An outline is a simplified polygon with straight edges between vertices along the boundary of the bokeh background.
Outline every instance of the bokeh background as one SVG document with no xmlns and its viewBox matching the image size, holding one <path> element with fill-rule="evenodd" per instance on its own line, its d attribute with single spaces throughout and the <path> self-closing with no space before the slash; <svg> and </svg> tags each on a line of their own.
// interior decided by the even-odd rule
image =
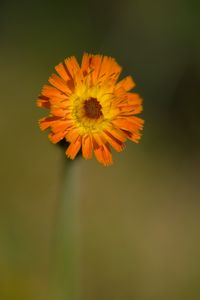
<svg viewBox="0 0 200 300">
<path fill-rule="evenodd" d="M 200 2 L 193 0 L 137 0 L 111 1 L 107 0 L 61 1 L 25 1 L 3 0 L 0 5 L 0 67 L 1 105 L 0 129 L 1 139 L 0 194 L 0 299 L 5 300 L 55 300 L 65 299 L 80 300 L 124 299 L 145 300 L 169 300 L 200 299 L 200 136 L 200 35 Z M 47 134 L 39 131 L 37 120 L 47 113 L 35 107 L 35 101 L 41 88 L 53 71 L 53 67 L 68 56 L 75 55 L 80 59 L 84 51 L 112 55 L 123 67 L 123 75 L 131 74 L 137 83 L 137 90 L 144 99 L 144 111 L 145 127 L 142 142 L 138 146 L 130 142 L 123 153 L 114 155 L 114 166 L 106 168 L 101 166 L 94 160 L 84 161 L 81 157 L 71 164 L 70 183 L 71 193 L 68 200 L 76 203 L 63 206 L 59 204 L 64 175 L 63 168 L 66 164 L 64 151 L 48 142 Z"/>
</svg>

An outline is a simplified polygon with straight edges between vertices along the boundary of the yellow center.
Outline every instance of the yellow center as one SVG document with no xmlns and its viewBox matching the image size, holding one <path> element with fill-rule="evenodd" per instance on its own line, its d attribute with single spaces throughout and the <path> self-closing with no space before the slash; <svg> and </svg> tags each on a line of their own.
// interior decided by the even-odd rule
<svg viewBox="0 0 200 300">
<path fill-rule="evenodd" d="M 113 99 L 114 99 L 113 94 L 113 90 L 105 88 L 100 88 L 97 86 L 89 87 L 85 84 L 77 86 L 75 92 L 71 95 L 70 99 L 73 119 L 75 121 L 76 127 L 78 127 L 81 135 L 87 133 L 93 133 L 100 132 L 106 128 L 110 122 L 110 121 L 116 113 L 116 112 L 112 105 Z"/>
</svg>

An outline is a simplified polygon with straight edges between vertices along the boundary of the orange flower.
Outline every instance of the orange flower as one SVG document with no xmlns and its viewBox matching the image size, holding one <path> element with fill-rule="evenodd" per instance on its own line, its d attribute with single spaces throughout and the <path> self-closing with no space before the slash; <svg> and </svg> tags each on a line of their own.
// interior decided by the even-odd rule
<svg viewBox="0 0 200 300">
<path fill-rule="evenodd" d="M 112 164 L 112 156 L 110 146 L 119 152 L 123 150 L 126 139 L 129 139 L 137 143 L 141 136 L 140 130 L 143 128 L 143 120 L 135 116 L 142 111 L 142 101 L 138 94 L 129 92 L 135 85 L 131 77 L 129 76 L 117 82 L 122 69 L 113 58 L 105 56 L 88 54 L 84 53 L 80 67 L 75 57 L 68 58 L 55 67 L 58 75 L 54 74 L 49 78 L 50 86 L 45 84 L 37 101 L 37 106 L 50 109 L 49 116 L 39 120 L 41 131 L 50 128 L 49 138 L 54 144 L 64 139 L 70 144 L 65 154 L 73 160 L 82 147 L 82 154 L 85 159 L 91 159 L 93 150 L 98 161 L 104 165 L 108 165 Z"/>
</svg>

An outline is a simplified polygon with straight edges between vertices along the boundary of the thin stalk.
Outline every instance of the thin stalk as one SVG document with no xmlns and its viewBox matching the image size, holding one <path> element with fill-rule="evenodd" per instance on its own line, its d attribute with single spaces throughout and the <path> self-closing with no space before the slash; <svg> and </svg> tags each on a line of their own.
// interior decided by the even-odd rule
<svg viewBox="0 0 200 300">
<path fill-rule="evenodd" d="M 65 160 L 63 164 L 62 181 L 60 197 L 55 214 L 56 215 L 55 220 L 55 256 L 54 260 L 55 268 L 55 274 L 54 278 L 56 278 L 57 294 L 56 300 L 81 300 L 80 294 L 80 222 L 80 201 L 79 192 L 78 163 L 78 159 L 74 161 L 70 161 L 65 158 Z"/>
</svg>

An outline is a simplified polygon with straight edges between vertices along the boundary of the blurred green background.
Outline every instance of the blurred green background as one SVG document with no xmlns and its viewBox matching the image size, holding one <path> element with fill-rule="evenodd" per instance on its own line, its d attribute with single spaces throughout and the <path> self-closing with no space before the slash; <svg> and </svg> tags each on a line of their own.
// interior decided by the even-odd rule
<svg viewBox="0 0 200 300">
<path fill-rule="evenodd" d="M 3 0 L 0 5 L 0 60 L 1 106 L 0 131 L 1 135 L 0 200 L 0 299 L 5 300 L 55 300 L 65 299 L 80 300 L 124 299 L 145 300 L 200 300 L 200 151 L 200 127 L 199 123 L 200 103 L 200 2 L 189 0 L 171 0 L 77 1 L 25 1 Z M 41 133 L 38 127 L 37 120 L 48 112 L 35 108 L 35 101 L 43 85 L 53 71 L 53 67 L 68 56 L 75 55 L 80 59 L 84 51 L 114 56 L 123 67 L 123 75 L 131 74 L 137 83 L 137 90 L 144 99 L 144 112 L 145 126 L 143 138 L 139 146 L 129 142 L 123 154 L 114 154 L 115 165 L 107 168 L 100 166 L 95 159 L 85 162 L 81 157 L 72 163 L 74 183 L 71 187 L 78 213 L 63 209 L 60 217 L 64 219 L 62 233 L 60 254 L 53 255 L 56 241 L 52 237 L 55 233 L 55 212 L 58 206 L 65 159 L 64 151 L 49 143 L 46 133 Z M 67 233 L 70 219 L 72 227 L 79 225 L 74 237 Z M 69 263 L 72 253 L 74 261 L 77 255 L 77 274 Z M 76 288 L 75 280 L 79 296 L 70 296 L 68 290 Z M 53 263 L 62 267 L 52 268 Z M 77 242 L 78 248 L 77 254 L 74 248 Z"/>
</svg>

